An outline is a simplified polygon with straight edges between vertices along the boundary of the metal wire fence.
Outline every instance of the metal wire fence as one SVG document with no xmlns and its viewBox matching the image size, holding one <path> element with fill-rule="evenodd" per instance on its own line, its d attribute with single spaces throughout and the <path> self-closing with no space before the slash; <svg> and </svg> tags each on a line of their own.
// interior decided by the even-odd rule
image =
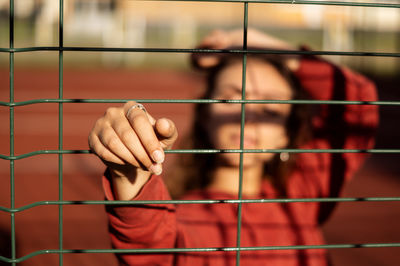
<svg viewBox="0 0 400 266">
<path fill-rule="evenodd" d="M 267 52 L 247 49 L 248 8 L 251 3 L 275 3 L 286 4 L 352 6 L 367 7 L 400 8 L 400 3 L 379 3 L 340 1 L 261 0 L 183 0 L 181 1 L 206 2 L 233 2 L 243 6 L 243 49 L 227 50 L 193 49 L 142 48 L 96 47 L 64 47 L 63 33 L 64 17 L 64 0 L 59 0 L 59 9 L 58 46 L 44 47 L 32 47 L 14 48 L 14 0 L 9 0 L 9 48 L 0 48 L 0 53 L 9 53 L 9 102 L 0 102 L 0 106 L 8 107 L 10 126 L 9 130 L 10 144 L 10 155 L 0 154 L 0 159 L 9 161 L 11 202 L 10 207 L 0 206 L 0 211 L 9 213 L 11 221 L 11 257 L 0 257 L 0 261 L 15 265 L 40 254 L 59 254 L 59 265 L 63 265 L 63 254 L 72 253 L 155 253 L 232 251 L 236 252 L 236 265 L 240 265 L 240 251 L 259 250 L 318 249 L 390 247 L 400 247 L 400 243 L 378 243 L 293 246 L 272 246 L 242 247 L 241 243 L 242 203 L 281 203 L 304 202 L 323 202 L 400 201 L 400 197 L 334 198 L 270 199 L 263 199 L 251 200 L 242 198 L 243 168 L 243 153 L 278 153 L 282 152 L 301 153 L 400 153 L 400 149 L 276 149 L 272 150 L 262 149 L 244 149 L 243 143 L 245 114 L 245 105 L 251 103 L 299 104 L 358 105 L 391 105 L 396 106 L 400 105 L 400 101 L 345 101 L 295 100 L 245 100 L 247 54 Z M 241 105 L 241 125 L 240 148 L 227 150 L 211 149 L 170 150 L 165 153 L 240 153 L 240 166 L 238 200 L 179 200 L 157 201 L 68 201 L 63 198 L 63 154 L 90 154 L 90 150 L 64 150 L 63 145 L 63 108 L 65 104 L 76 103 L 123 103 L 129 100 L 134 100 L 141 103 L 202 103 L 209 104 L 228 103 Z M 243 55 L 242 100 L 189 99 L 185 100 L 177 99 L 67 99 L 63 98 L 63 56 L 65 51 L 86 52 L 127 52 L 131 53 L 140 52 L 177 53 L 235 53 Z M 238 204 L 237 236 L 236 245 L 231 247 L 154 249 L 65 249 L 63 245 L 63 205 L 120 205 L 157 204 L 161 203 L 176 204 L 214 204 L 218 203 L 233 204 Z M 35 52 L 38 51 L 58 51 L 58 63 L 59 71 L 58 98 L 32 100 L 16 102 L 14 98 L 14 57 L 16 53 Z M 17 155 L 14 150 L 15 143 L 14 134 L 14 109 L 21 106 L 48 103 L 58 103 L 58 150 L 40 150 L 28 153 Z M 58 201 L 42 201 L 16 208 L 15 203 L 15 161 L 43 154 L 58 154 Z M 22 257 L 17 257 L 16 250 L 16 239 L 15 214 L 43 205 L 58 205 L 58 249 L 39 250 Z M 391 57 L 400 57 L 400 53 L 332 51 L 276 51 L 272 50 L 267 53 L 276 54 L 328 55 Z"/>
</svg>

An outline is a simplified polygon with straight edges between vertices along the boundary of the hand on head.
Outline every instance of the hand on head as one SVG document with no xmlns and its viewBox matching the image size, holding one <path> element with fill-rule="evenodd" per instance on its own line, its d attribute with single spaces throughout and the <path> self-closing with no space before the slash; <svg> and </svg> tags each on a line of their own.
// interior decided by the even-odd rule
<svg viewBox="0 0 400 266">
<path fill-rule="evenodd" d="M 236 29 L 231 31 L 215 30 L 213 31 L 204 38 L 200 43 L 199 48 L 212 49 L 225 49 L 233 47 L 243 47 L 243 29 Z M 276 38 L 267 34 L 252 28 L 249 28 L 247 32 L 247 46 L 249 47 L 261 49 L 290 50 L 296 50 L 296 48 L 282 40 Z M 201 68 L 208 68 L 216 66 L 220 61 L 220 57 L 216 54 L 202 54 L 194 59 L 196 64 Z M 287 66 L 294 72 L 299 66 L 298 59 L 293 57 L 287 60 Z"/>
</svg>

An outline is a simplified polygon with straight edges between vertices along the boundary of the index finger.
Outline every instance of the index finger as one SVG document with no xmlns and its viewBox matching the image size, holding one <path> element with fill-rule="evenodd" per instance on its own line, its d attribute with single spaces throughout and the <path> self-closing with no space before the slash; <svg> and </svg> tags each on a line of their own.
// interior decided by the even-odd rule
<svg viewBox="0 0 400 266">
<path fill-rule="evenodd" d="M 164 152 L 161 146 L 154 130 L 155 119 L 149 115 L 142 105 L 134 102 L 128 102 L 124 108 L 126 117 L 139 139 L 148 154 L 153 161 L 159 164 L 163 162 L 165 157 Z"/>
</svg>

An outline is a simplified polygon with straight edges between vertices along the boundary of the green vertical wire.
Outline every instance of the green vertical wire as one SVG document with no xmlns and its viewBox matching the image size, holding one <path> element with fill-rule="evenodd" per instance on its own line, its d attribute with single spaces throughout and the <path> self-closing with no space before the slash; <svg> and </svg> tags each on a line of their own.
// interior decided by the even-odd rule
<svg viewBox="0 0 400 266">
<path fill-rule="evenodd" d="M 60 0 L 59 3 L 59 99 L 63 100 L 63 49 L 62 51 L 63 45 L 63 9 L 64 5 L 63 0 Z M 63 264 L 63 252 L 62 254 L 63 246 L 63 206 L 59 204 L 59 251 L 60 249 L 59 258 L 59 265 L 62 266 Z M 63 201 L 63 155 L 59 153 L 58 158 L 58 171 L 59 201 Z M 63 150 L 63 103 L 59 102 L 59 117 L 58 136 L 59 134 L 58 148 L 60 151 Z"/>
<path fill-rule="evenodd" d="M 14 52 L 10 50 L 9 59 L 9 74 L 10 90 L 9 94 L 10 104 L 14 103 Z M 9 45 L 10 49 L 14 49 L 14 0 L 10 0 L 9 15 Z M 15 179 L 14 181 L 15 167 L 14 160 L 10 160 L 10 195 L 11 199 L 10 200 L 11 208 L 15 208 Z M 15 217 L 15 213 L 11 213 L 11 259 L 16 259 L 16 250 Z M 10 105 L 10 156 L 14 156 L 14 107 Z M 14 261 L 11 265 L 17 265 Z"/>
<path fill-rule="evenodd" d="M 247 48 L 247 39 L 248 17 L 248 2 L 244 2 L 244 11 L 243 34 L 243 49 L 246 50 Z M 242 203 L 240 200 L 238 204 L 237 225 L 237 240 L 236 247 L 240 248 L 241 244 L 241 234 L 242 212 Z M 242 77 L 242 100 L 246 100 L 246 73 L 247 57 L 247 53 L 243 53 Z M 243 150 L 244 148 L 244 141 L 245 119 L 245 103 L 241 103 L 241 121 L 240 144 L 240 149 Z M 243 173 L 243 152 L 240 153 L 239 170 L 239 182 L 238 199 L 241 200 L 242 198 Z M 239 266 L 240 264 L 240 249 L 236 251 L 236 265 Z"/>
</svg>

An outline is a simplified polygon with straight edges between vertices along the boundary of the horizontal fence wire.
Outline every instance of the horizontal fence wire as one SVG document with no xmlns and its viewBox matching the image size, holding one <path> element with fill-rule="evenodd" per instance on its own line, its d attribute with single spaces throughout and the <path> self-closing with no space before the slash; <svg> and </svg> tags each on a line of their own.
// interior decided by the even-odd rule
<svg viewBox="0 0 400 266">
<path fill-rule="evenodd" d="M 125 103 L 129 101 L 135 101 L 139 103 L 164 103 L 187 104 L 298 104 L 321 105 L 367 105 L 390 106 L 396 106 L 400 105 L 400 101 L 357 101 L 335 100 L 245 100 L 203 99 L 34 99 L 36 100 L 31 100 L 16 102 L 8 102 L 0 101 L 0 106 L 5 106 L 9 107 L 22 106 L 44 103 Z"/>
<path fill-rule="evenodd" d="M 373 7 L 396 8 L 400 8 L 400 4 L 396 3 L 384 3 L 386 2 L 379 3 L 367 2 L 359 1 L 361 2 L 345 1 L 318 1 L 296 0 L 165 0 L 163 1 L 176 2 L 214 2 L 218 3 L 218 2 L 241 3 L 254 3 L 277 4 L 290 4 L 295 5 L 293 4 L 310 5 L 325 5 L 344 6 L 367 7 Z M 160 1 L 158 0 L 141 0 L 144 1 Z"/>
<path fill-rule="evenodd" d="M 17 259 L 10 259 L 0 256 L 0 261 L 11 263 L 19 263 L 38 255 L 47 254 L 77 254 L 92 253 L 96 254 L 103 253 L 112 253 L 116 254 L 121 253 L 134 253 L 138 254 L 163 253 L 180 253 L 203 252 L 230 252 L 245 251 L 282 250 L 298 250 L 321 249 L 368 248 L 381 248 L 400 247 L 400 243 L 367 243 L 363 244 L 341 244 L 319 245 L 309 245 L 287 246 L 268 246 L 246 247 L 216 247 L 196 248 L 192 248 L 150 249 L 65 249 L 59 250 L 49 249 L 36 251 Z"/>
<path fill-rule="evenodd" d="M 147 254 L 156 253 L 180 253 L 203 252 L 230 252 L 245 251 L 282 250 L 298 250 L 321 249 L 332 249 L 365 248 L 381 248 L 400 247 L 400 243 L 365 243 L 363 244 L 360 243 L 356 244 L 341 244 L 319 245 L 309 245 L 287 246 L 267 246 L 245 247 L 215 247 L 197 248 L 193 248 L 149 249 L 65 249 L 59 250 L 49 249 L 36 251 L 17 259 L 10 259 L 0 256 L 0 261 L 11 263 L 19 263 L 38 255 L 47 254 L 77 254 L 92 253 L 96 254 L 103 253 L 114 253 L 112 254 L 125 253 Z"/>
<path fill-rule="evenodd" d="M 190 153 L 203 154 L 230 153 L 280 153 L 284 152 L 291 153 L 359 153 L 382 154 L 396 154 L 400 153 L 400 149 L 172 149 L 163 151 L 168 154 L 186 154 Z M 51 154 L 89 154 L 93 152 L 89 150 L 40 150 L 22 154 L 17 156 L 13 155 L 6 155 L 0 154 L 0 159 L 7 160 L 18 160 L 31 157 L 33 156 Z"/>
<path fill-rule="evenodd" d="M 362 56 L 369 57 L 367 56 L 386 57 L 400 57 L 400 53 L 396 52 L 375 52 L 357 51 L 353 52 L 339 51 L 313 51 L 291 50 L 274 50 L 242 49 L 200 49 L 178 48 L 132 48 L 110 47 L 71 47 L 48 46 L 44 47 L 36 47 L 14 48 L 0 48 L 0 52 L 9 53 L 17 53 L 43 51 L 57 51 L 80 52 L 132 52 L 155 53 L 201 53 L 236 54 L 267 54 L 290 55 L 321 55 L 344 56 Z"/>
<path fill-rule="evenodd" d="M 62 205 L 118 205 L 131 206 L 149 204 L 234 204 L 312 202 L 400 202 L 400 197 L 324 198 L 270 199 L 242 199 L 240 194 L 237 199 L 203 200 L 125 201 L 71 201 L 63 200 L 62 189 L 62 154 L 91 154 L 90 150 L 64 150 L 62 130 L 63 118 L 63 103 L 126 103 L 128 99 L 63 99 L 63 52 L 106 52 L 169 53 L 211 53 L 252 54 L 278 54 L 291 56 L 306 55 L 318 55 L 380 57 L 400 57 L 400 53 L 393 52 L 307 51 L 279 50 L 261 50 L 245 49 L 187 49 L 165 48 L 131 48 L 109 47 L 63 47 L 63 0 L 60 0 L 59 21 L 59 46 L 26 47 L 14 48 L 14 0 L 10 0 L 10 43 L 8 48 L 0 48 L 0 53 L 10 53 L 10 102 L 0 102 L 0 106 L 8 107 L 10 111 L 10 155 L 0 155 L 0 159 L 10 160 L 10 180 L 11 200 L 10 209 L 0 205 L 0 211 L 10 213 L 11 221 L 11 258 L 0 256 L 0 261 L 15 265 L 32 257 L 43 254 L 59 254 L 59 265 L 63 264 L 62 254 L 73 253 L 168 253 L 183 252 L 233 252 L 261 250 L 318 249 L 400 247 L 400 243 L 382 243 L 350 244 L 286 246 L 240 247 L 240 236 L 238 246 L 234 247 L 188 248 L 160 249 L 63 249 L 63 212 Z M 14 53 L 37 52 L 38 51 L 55 51 L 59 53 L 59 99 L 42 99 L 14 102 Z M 14 154 L 14 107 L 46 103 L 59 103 L 59 150 L 41 150 L 18 155 Z M 15 160 L 46 154 L 59 154 L 59 201 L 41 201 L 15 208 L 14 165 Z M 20 258 L 16 258 L 15 227 L 15 214 L 35 207 L 53 205 L 59 206 L 59 249 L 38 250 Z M 344 101 L 294 100 L 243 100 L 185 99 L 131 99 L 141 103 L 179 103 L 216 104 L 220 103 L 239 104 L 259 104 L 263 103 L 286 104 L 368 105 L 395 106 L 400 105 L 400 101 Z M 272 149 L 208 149 L 170 150 L 166 153 L 263 153 L 279 153 L 283 152 L 300 153 L 400 153 L 400 149 Z M 163 0 L 173 2 L 219 2 L 242 3 L 246 6 L 250 3 L 281 4 L 321 5 L 392 8 L 400 8 L 400 3 L 382 3 L 338 1 L 267 0 Z M 245 11 L 245 20 L 247 15 Z"/>
<path fill-rule="evenodd" d="M 40 201 L 22 206 L 18 208 L 7 208 L 3 206 L 0 206 L 0 211 L 10 213 L 17 213 L 40 206 L 50 206 L 73 205 L 101 205 L 130 206 L 141 205 L 164 204 L 239 204 L 243 203 L 247 204 L 262 203 L 296 203 L 303 202 L 301 203 L 320 202 L 396 202 L 400 201 L 400 197 L 353 197 L 351 198 L 291 198 L 263 199 L 232 199 L 198 200 L 151 200 L 119 201 L 115 200 L 111 201 L 89 201 Z"/>
</svg>

